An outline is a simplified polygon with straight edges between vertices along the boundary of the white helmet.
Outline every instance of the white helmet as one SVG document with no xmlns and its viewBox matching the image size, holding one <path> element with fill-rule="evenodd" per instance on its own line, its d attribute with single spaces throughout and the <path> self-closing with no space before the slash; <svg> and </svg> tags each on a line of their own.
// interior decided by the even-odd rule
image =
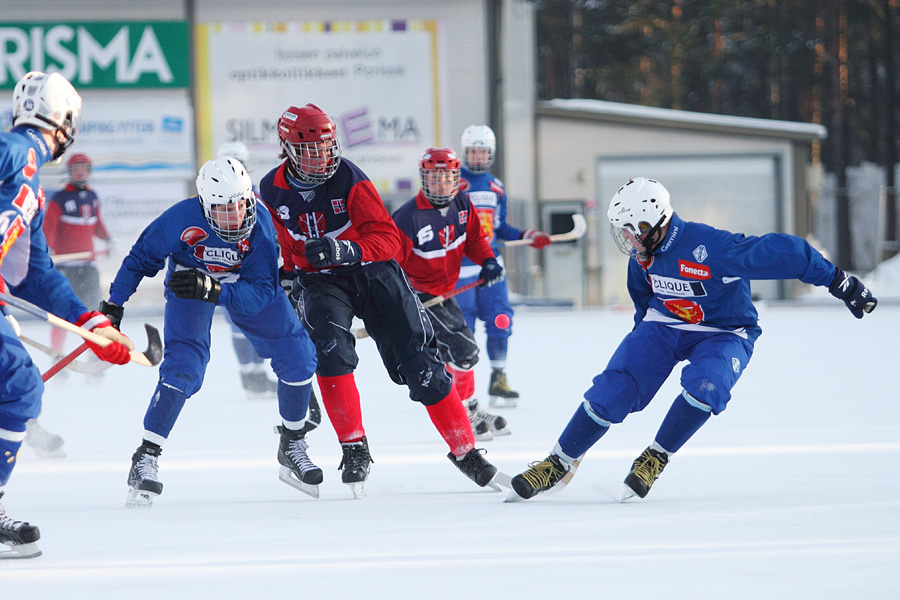
<svg viewBox="0 0 900 600">
<path fill-rule="evenodd" d="M 200 203 L 205 217 L 216 235 L 226 242 L 235 243 L 247 238 L 256 222 L 256 200 L 250 177 L 240 162 L 230 157 L 221 157 L 206 162 L 200 169 L 196 182 Z M 224 227 L 219 221 L 226 219 L 223 215 L 231 204 L 238 205 L 231 209 L 232 214 L 244 210 L 244 215 L 240 225 Z"/>
<path fill-rule="evenodd" d="M 662 229 L 669 221 L 673 213 L 670 201 L 670 195 L 664 186 L 655 180 L 639 177 L 631 180 L 615 193 L 609 205 L 608 216 L 611 226 L 611 232 L 618 247 L 625 254 L 646 261 L 656 250 L 662 242 Z"/>
<path fill-rule="evenodd" d="M 491 128 L 485 125 L 471 125 L 465 129 L 461 137 L 461 146 L 464 163 L 467 168 L 474 173 L 486 173 L 493 163 L 496 151 L 496 138 L 494 133 Z M 468 150 L 471 148 L 487 149 L 489 152 L 485 158 L 476 162 L 470 159 Z"/>
<path fill-rule="evenodd" d="M 232 141 L 230 142 L 226 142 L 220 145 L 217 152 L 217 157 L 231 157 L 236 159 L 243 164 L 247 164 L 249 157 L 249 149 L 242 141 Z"/>
<path fill-rule="evenodd" d="M 47 74 L 42 72 L 34 71 L 28 73 L 16 84 L 13 94 L 13 126 L 28 125 L 63 133 L 64 141 L 60 142 L 53 156 L 58 159 L 74 141 L 81 123 L 81 98 L 70 82 L 58 73 Z"/>
</svg>

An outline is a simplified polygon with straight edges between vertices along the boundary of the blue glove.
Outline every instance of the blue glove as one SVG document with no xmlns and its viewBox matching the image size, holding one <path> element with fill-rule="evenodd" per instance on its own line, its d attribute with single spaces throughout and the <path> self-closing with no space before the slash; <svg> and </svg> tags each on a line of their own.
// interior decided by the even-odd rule
<svg viewBox="0 0 900 600">
<path fill-rule="evenodd" d="M 479 278 L 483 280 L 482 286 L 491 286 L 503 280 L 505 275 L 504 271 L 495 258 L 492 257 L 485 260 L 482 264 L 482 269 L 480 273 Z"/>
<path fill-rule="evenodd" d="M 877 300 L 868 289 L 857 277 L 846 274 L 841 268 L 836 268 L 835 276 L 828 289 L 831 294 L 844 302 L 853 315 L 860 320 L 866 313 L 871 313 L 877 305 Z"/>
<path fill-rule="evenodd" d="M 354 264 L 360 262 L 362 254 L 361 248 L 357 243 L 346 240 L 341 240 L 330 237 L 312 238 L 306 241 L 304 253 L 308 262 L 316 268 Z"/>
</svg>

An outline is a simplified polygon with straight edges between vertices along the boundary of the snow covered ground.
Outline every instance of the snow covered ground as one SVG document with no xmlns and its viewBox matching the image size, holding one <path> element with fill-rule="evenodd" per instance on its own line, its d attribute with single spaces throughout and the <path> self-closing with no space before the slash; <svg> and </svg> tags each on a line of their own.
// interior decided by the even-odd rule
<svg viewBox="0 0 900 600">
<path fill-rule="evenodd" d="M 156 371 L 135 365 L 111 368 L 98 383 L 76 373 L 51 380 L 46 391 L 43 426 L 66 437 L 65 459 L 41 459 L 24 447 L 4 500 L 9 515 L 41 526 L 42 558 L 0 562 L 0 595 L 4 598 L 249 598 L 272 597 L 347 598 L 557 598 L 591 596 L 614 599 L 900 598 L 900 477 L 900 405 L 895 378 L 900 306 L 886 302 L 860 322 L 838 302 L 759 306 L 764 335 L 727 411 L 711 420 L 675 458 L 645 501 L 615 502 L 631 462 L 650 441 L 678 389 L 677 370 L 650 408 L 617 426 L 592 449 L 570 486 L 560 493 L 513 504 L 502 503 L 505 495 L 479 489 L 448 464 L 445 447 L 421 407 L 409 401 L 405 389 L 389 382 L 371 340 L 361 340 L 358 378 L 374 464 L 365 499 L 355 501 L 339 477 L 340 448 L 328 422 L 310 436 L 311 456 L 326 472 L 320 499 L 314 500 L 277 481 L 275 400 L 246 400 L 241 389 L 226 322 L 217 318 L 213 337 L 217 344 L 203 390 L 188 402 L 160 460 L 165 491 L 151 510 L 125 510 L 125 479 L 132 453 L 141 440 L 141 420 L 156 379 Z M 523 396 L 517 409 L 504 410 L 514 435 L 482 444 L 492 461 L 511 476 L 547 454 L 586 389 L 631 325 L 630 309 L 588 311 L 519 311 L 508 374 Z M 46 341 L 47 325 L 25 321 L 25 334 Z M 125 330 L 143 343 L 139 319 L 126 316 Z M 487 390 L 487 360 L 478 366 L 478 391 Z"/>
</svg>

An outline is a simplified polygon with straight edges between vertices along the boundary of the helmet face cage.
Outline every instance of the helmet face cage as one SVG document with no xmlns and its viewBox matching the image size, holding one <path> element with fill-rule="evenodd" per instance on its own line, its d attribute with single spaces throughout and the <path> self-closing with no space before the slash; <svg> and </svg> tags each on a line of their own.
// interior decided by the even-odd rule
<svg viewBox="0 0 900 600">
<path fill-rule="evenodd" d="M 610 203 L 608 214 L 613 238 L 619 250 L 625 254 L 646 261 L 658 248 L 663 241 L 662 229 L 669 221 L 673 213 L 670 202 L 670 194 L 658 181 L 642 178 L 635 178 L 619 189 L 614 195 Z"/>
<path fill-rule="evenodd" d="M 92 161 L 84 154 L 79 153 L 71 156 L 66 162 L 66 166 L 68 181 L 76 185 L 84 186 L 87 182 L 90 176 L 92 169 Z"/>
<path fill-rule="evenodd" d="M 35 71 L 27 73 L 16 85 L 13 95 L 13 126 L 28 125 L 51 130 L 62 136 L 61 140 L 56 135 L 57 147 L 52 158 L 59 158 L 74 142 L 81 124 L 81 98 L 70 83 L 61 75 L 57 73 L 47 74 Z"/>
<path fill-rule="evenodd" d="M 485 125 L 473 125 L 466 128 L 461 137 L 461 144 L 465 166 L 474 173 L 480 174 L 487 172 L 493 163 L 496 152 L 496 138 L 491 128 Z"/>
<path fill-rule="evenodd" d="M 278 123 L 279 136 L 283 152 L 282 157 L 289 158 L 293 167 L 293 173 L 303 184 L 316 185 L 324 183 L 336 173 L 341 161 L 341 146 L 337 135 L 335 123 L 319 108 L 311 103 L 301 108 L 291 107 L 283 113 Z"/>
<path fill-rule="evenodd" d="M 204 164 L 197 177 L 197 186 L 199 199 L 204 216 L 216 235 L 225 242 L 236 243 L 248 238 L 257 219 L 256 208 L 256 198 L 253 192 L 251 179 L 240 162 L 230 157 L 221 157 Z M 236 217 L 243 213 L 243 217 L 238 224 Z"/>
<path fill-rule="evenodd" d="M 448 148 L 430 148 L 425 154 L 420 162 L 420 177 L 423 194 L 435 208 L 442 208 L 448 206 L 458 192 L 460 177 L 461 164 L 454 151 Z"/>
</svg>

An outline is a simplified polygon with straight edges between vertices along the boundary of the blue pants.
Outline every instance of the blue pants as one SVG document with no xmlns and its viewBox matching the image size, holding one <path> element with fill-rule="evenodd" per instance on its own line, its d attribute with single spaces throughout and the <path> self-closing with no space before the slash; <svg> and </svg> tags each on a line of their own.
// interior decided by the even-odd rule
<svg viewBox="0 0 900 600">
<path fill-rule="evenodd" d="M 44 387 L 40 372 L 19 340 L 6 318 L 0 315 L 0 487 L 6 483 L 15 465 L 15 458 L 24 435 L 26 421 L 39 415 Z"/>
<path fill-rule="evenodd" d="M 612 423 L 621 423 L 628 414 L 641 411 L 649 404 L 678 362 L 686 360 L 690 363 L 681 371 L 682 388 L 695 399 L 709 406 L 713 414 L 718 414 L 724 410 L 731 397 L 731 391 L 751 358 L 754 342 L 731 333 L 681 330 L 655 322 L 642 322 L 623 339 L 603 372 L 594 378 L 592 387 L 584 394 L 594 412 L 600 417 Z"/>
<path fill-rule="evenodd" d="M 503 280 L 489 287 L 477 287 L 455 297 L 462 310 L 467 325 L 474 333 L 476 325 L 476 318 L 482 320 L 485 324 L 485 329 L 488 339 L 487 347 L 489 360 L 506 360 L 507 340 L 512 334 L 512 324 L 514 312 L 509 301 L 507 279 Z M 495 317 L 503 312 L 510 317 L 510 326 L 501 330 L 495 324 Z M 478 279 L 478 275 L 464 279 L 460 278 L 457 283 L 457 288 L 471 283 Z"/>
<path fill-rule="evenodd" d="M 201 387 L 210 357 L 210 331 L 215 305 L 201 301 L 180 299 L 166 289 L 166 299 L 164 333 L 165 339 L 164 359 L 160 367 L 160 381 L 144 419 L 144 425 L 147 430 L 166 438 L 174 424 L 186 399 L 195 394 Z M 279 412 L 285 421 L 300 421 L 306 416 L 312 379 L 316 366 L 315 348 L 284 293 L 278 293 L 275 300 L 253 316 L 230 311 L 231 320 L 244 334 L 261 357 L 271 359 L 271 366 L 278 378 Z M 301 383 L 306 382 L 303 386 L 291 385 Z"/>
</svg>

